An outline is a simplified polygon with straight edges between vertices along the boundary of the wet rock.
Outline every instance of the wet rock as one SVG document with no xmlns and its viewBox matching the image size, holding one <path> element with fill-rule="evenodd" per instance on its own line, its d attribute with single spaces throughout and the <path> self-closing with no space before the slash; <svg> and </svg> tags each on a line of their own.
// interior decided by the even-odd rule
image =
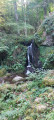
<svg viewBox="0 0 54 120">
<path fill-rule="evenodd" d="M 32 41 L 32 47 L 33 57 L 32 64 L 35 66 L 33 67 L 40 68 L 42 67 L 42 64 L 39 59 L 40 53 L 38 46 L 36 45 L 34 41 Z"/>
</svg>

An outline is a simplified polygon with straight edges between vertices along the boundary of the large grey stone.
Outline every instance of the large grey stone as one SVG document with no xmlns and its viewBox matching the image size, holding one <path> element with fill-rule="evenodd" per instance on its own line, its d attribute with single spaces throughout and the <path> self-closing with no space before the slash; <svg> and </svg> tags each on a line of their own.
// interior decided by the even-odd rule
<svg viewBox="0 0 54 120">
<path fill-rule="evenodd" d="M 12 81 L 15 82 L 19 82 L 24 81 L 24 78 L 20 76 L 15 76 L 17 77 L 14 77 Z"/>
</svg>

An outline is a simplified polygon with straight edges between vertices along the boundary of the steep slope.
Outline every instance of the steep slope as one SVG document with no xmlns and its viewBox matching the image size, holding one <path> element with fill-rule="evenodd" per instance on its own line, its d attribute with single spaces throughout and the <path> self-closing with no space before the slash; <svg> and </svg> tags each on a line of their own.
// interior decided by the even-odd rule
<svg viewBox="0 0 54 120">
<path fill-rule="evenodd" d="M 46 18 L 38 29 L 37 33 L 35 35 L 35 41 L 38 45 L 40 50 L 40 60 L 42 61 L 44 69 L 45 68 L 54 68 L 53 65 L 54 67 L 54 13 L 52 13 L 47 17 Z"/>
</svg>

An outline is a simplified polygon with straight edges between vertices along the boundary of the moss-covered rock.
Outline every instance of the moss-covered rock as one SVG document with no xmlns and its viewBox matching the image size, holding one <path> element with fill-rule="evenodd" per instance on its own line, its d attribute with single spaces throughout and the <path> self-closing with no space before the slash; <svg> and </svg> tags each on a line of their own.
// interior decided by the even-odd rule
<svg viewBox="0 0 54 120">
<path fill-rule="evenodd" d="M 45 85 L 54 86 L 54 70 L 50 70 L 46 73 L 48 74 L 43 78 L 43 84 Z"/>
<path fill-rule="evenodd" d="M 6 73 L 6 69 L 5 68 L 1 68 L 0 71 L 0 77 L 3 77 Z"/>
<path fill-rule="evenodd" d="M 40 54 L 40 61 L 42 62 L 43 68 L 48 69 L 53 69 L 54 67 L 54 39 L 53 41 L 54 37 L 54 14 L 49 15 L 51 16 L 46 17 L 44 21 L 42 23 L 38 29 L 36 34 L 35 35 L 35 41 L 38 46 L 39 46 Z"/>
<path fill-rule="evenodd" d="M 45 112 L 45 111 L 47 108 L 47 106 L 43 104 L 44 105 L 40 104 L 37 104 L 36 109 L 36 110 L 39 114 L 40 111 L 40 113 Z"/>
<path fill-rule="evenodd" d="M 37 97 L 34 102 L 36 103 L 40 103 L 43 99 L 41 97 Z"/>
<path fill-rule="evenodd" d="M 45 19 L 41 25 L 38 29 L 36 34 L 35 35 L 36 40 L 35 40 L 37 44 L 41 45 L 40 44 L 42 45 L 49 46 L 50 46 L 54 44 L 53 38 L 54 28 L 54 14 L 53 14 L 49 16 L 45 18 Z"/>
<path fill-rule="evenodd" d="M 12 89 L 16 88 L 16 85 L 12 84 L 5 84 L 7 83 L 0 85 L 0 91 L 3 92 L 7 90 L 8 89 Z"/>
</svg>

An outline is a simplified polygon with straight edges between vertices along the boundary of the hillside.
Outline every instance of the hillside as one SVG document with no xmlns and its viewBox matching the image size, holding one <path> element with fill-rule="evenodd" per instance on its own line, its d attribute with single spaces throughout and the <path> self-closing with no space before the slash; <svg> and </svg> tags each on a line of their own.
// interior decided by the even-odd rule
<svg viewBox="0 0 54 120">
<path fill-rule="evenodd" d="M 35 40 L 36 44 L 38 44 L 40 51 L 40 59 L 42 62 L 44 68 L 47 69 L 45 68 L 52 69 L 54 68 L 54 13 L 52 13 L 47 17 L 46 18 L 42 23 L 38 29 L 36 34 L 35 35 Z"/>
<path fill-rule="evenodd" d="M 54 120 L 54 0 L 28 0 L 30 1 L 24 0 L 2 0 L 0 3 L 0 120 Z"/>
</svg>

